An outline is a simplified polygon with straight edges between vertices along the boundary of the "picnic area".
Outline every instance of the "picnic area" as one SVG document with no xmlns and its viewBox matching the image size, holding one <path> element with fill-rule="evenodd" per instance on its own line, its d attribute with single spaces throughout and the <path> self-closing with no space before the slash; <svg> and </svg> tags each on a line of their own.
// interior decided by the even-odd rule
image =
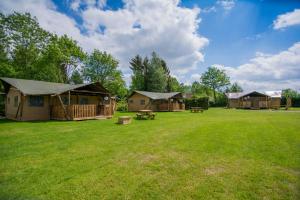
<svg viewBox="0 0 300 200">
<path fill-rule="evenodd" d="M 117 112 L 112 119 L 102 120 L 72 121 L 16 122 L 8 120 L 0 120 L 0 172 L 0 199 L 158 199 L 299 199 L 300 171 L 300 112 L 296 110 L 292 111 L 272 111 L 264 110 L 260 111 L 212 108 L 201 114 L 194 114 L 189 111 L 179 112 L 163 112 L 157 113 L 155 120 L 135 120 L 136 112 Z M 125 126 L 116 125 L 119 116 L 132 116 L 132 123 Z"/>
</svg>

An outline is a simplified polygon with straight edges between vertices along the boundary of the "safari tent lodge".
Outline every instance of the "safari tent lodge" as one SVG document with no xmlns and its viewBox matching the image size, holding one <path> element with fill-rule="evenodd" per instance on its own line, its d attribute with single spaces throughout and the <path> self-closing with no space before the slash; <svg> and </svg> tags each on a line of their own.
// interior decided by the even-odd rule
<svg viewBox="0 0 300 200">
<path fill-rule="evenodd" d="M 48 120 L 52 119 L 57 120 L 74 120 L 97 119 L 109 118 L 113 115 L 115 108 L 115 102 L 108 91 L 99 83 L 73 84 L 67 84 L 20 79 L 10 78 L 0 78 L 0 79 L 3 84 L 6 96 L 5 101 L 5 116 L 9 119 L 24 121 L 39 120 Z"/>
<path fill-rule="evenodd" d="M 281 91 L 268 91 L 263 93 L 255 91 L 251 91 L 253 92 L 237 93 L 226 93 L 226 94 L 228 101 L 228 107 L 231 108 L 235 108 L 254 109 L 278 109 L 280 108 L 281 98 Z"/>
<path fill-rule="evenodd" d="M 154 92 L 140 91 L 134 91 L 130 96 L 128 99 L 128 111 L 150 110 L 157 111 L 180 111 L 185 110 L 185 105 L 183 99 L 183 94 L 179 92 L 163 93 Z"/>
</svg>

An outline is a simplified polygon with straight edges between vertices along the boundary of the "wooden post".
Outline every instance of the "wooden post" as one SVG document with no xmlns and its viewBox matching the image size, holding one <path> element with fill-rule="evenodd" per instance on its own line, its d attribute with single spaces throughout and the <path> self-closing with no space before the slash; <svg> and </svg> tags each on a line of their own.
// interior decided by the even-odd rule
<svg viewBox="0 0 300 200">
<path fill-rule="evenodd" d="M 20 113 L 19 119 L 21 120 L 22 119 L 23 111 L 23 107 L 25 99 L 25 97 L 21 92 L 21 100 L 20 104 L 21 102 Z"/>
<path fill-rule="evenodd" d="M 170 99 L 168 99 L 168 111 L 170 111 Z"/>
<path fill-rule="evenodd" d="M 70 120 L 68 114 L 68 113 L 63 103 L 60 95 L 59 94 L 57 95 L 61 105 L 64 111 L 66 119 L 69 120 Z"/>
<path fill-rule="evenodd" d="M 71 102 L 71 95 L 69 90 L 68 95 L 68 105 L 72 104 L 71 103 L 70 100 Z"/>
</svg>

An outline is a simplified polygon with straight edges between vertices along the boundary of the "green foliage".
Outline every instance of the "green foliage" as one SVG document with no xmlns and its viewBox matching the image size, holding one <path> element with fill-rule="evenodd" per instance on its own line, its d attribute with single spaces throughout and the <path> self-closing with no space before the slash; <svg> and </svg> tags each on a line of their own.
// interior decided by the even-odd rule
<svg viewBox="0 0 300 200">
<path fill-rule="evenodd" d="M 130 69 L 132 70 L 133 74 L 131 78 L 132 78 L 132 80 L 130 88 L 132 91 L 135 90 L 147 91 L 147 74 L 149 63 L 148 58 L 146 57 L 143 59 L 140 55 L 136 55 L 135 57 L 131 59 L 130 64 Z"/>
<path fill-rule="evenodd" d="M 117 111 L 122 111 L 123 112 L 128 111 L 128 103 L 126 99 L 124 98 L 118 101 L 117 102 Z"/>
<path fill-rule="evenodd" d="M 185 99 L 185 107 L 186 109 L 190 109 L 192 107 L 200 107 L 207 110 L 209 105 L 209 98 L 207 97 L 201 97 L 197 98 Z"/>
<path fill-rule="evenodd" d="M 215 67 L 209 67 L 207 71 L 201 75 L 201 83 L 207 87 L 212 89 L 213 91 L 214 97 L 214 101 L 216 101 L 216 90 L 219 91 L 221 91 L 221 89 L 230 84 L 230 80 L 228 76 L 226 74 L 224 70 L 221 70 Z"/>
<path fill-rule="evenodd" d="M 212 101 L 209 102 L 209 106 L 214 107 L 225 107 L 227 104 L 227 98 L 225 94 L 223 93 L 221 93 L 217 92 L 216 95 L 216 100 Z"/>
<path fill-rule="evenodd" d="M 196 81 L 195 80 L 192 84 L 191 89 L 191 94 L 192 92 L 193 96 L 198 97 L 210 96 L 212 91 L 211 90 L 211 89 L 200 83 Z"/>
<path fill-rule="evenodd" d="M 84 59 L 85 55 L 81 48 L 77 45 L 76 41 L 69 38 L 66 35 L 59 37 L 46 31 L 39 26 L 36 18 L 32 18 L 29 13 L 22 14 L 18 13 L 14 13 L 6 16 L 0 13 L 0 63 L 3 67 L 0 71 L 0 75 L 8 77 L 12 77 L 57 82 L 69 82 L 70 72 L 74 70 L 78 64 Z"/>
<path fill-rule="evenodd" d="M 291 98 L 300 97 L 300 93 L 299 93 L 296 91 L 289 88 L 287 89 L 282 90 L 282 96 L 286 98 Z"/>
<path fill-rule="evenodd" d="M 178 81 L 175 77 L 169 76 L 167 86 L 167 92 L 177 92 L 182 90 L 182 87 Z"/>
<path fill-rule="evenodd" d="M 82 84 L 83 82 L 83 78 L 79 71 L 78 70 L 74 70 L 71 77 L 70 82 L 70 83 L 75 84 Z"/>
<path fill-rule="evenodd" d="M 167 81 L 168 77 L 165 69 L 162 64 L 162 61 L 154 51 L 152 54 L 152 55 L 147 73 L 147 91 L 156 92 L 164 92 L 166 91 Z"/>
<path fill-rule="evenodd" d="M 130 88 L 131 91 L 135 90 L 139 90 L 157 92 L 168 92 L 179 91 L 181 88 L 176 78 L 171 76 L 169 68 L 167 65 L 168 64 L 153 51 L 150 61 L 146 56 L 144 59 L 139 55 L 135 56 L 130 62 L 130 68 L 133 72 L 131 85 Z"/>
<path fill-rule="evenodd" d="M 235 82 L 235 84 L 234 82 L 231 86 L 230 84 L 230 87 L 226 89 L 226 92 L 243 92 L 243 90 L 241 86 L 239 85 L 237 85 L 239 84 Z"/>
<path fill-rule="evenodd" d="M 300 107 L 300 93 L 299 93 L 296 91 L 289 88 L 289 89 L 282 90 L 281 106 L 282 105 L 286 105 L 287 98 L 290 98 L 291 100 L 292 105 L 290 106 L 296 107 Z"/>
<path fill-rule="evenodd" d="M 102 52 L 98 50 L 94 50 L 91 55 L 89 55 L 87 59 L 83 68 L 83 75 L 85 79 L 86 80 L 90 82 L 94 82 L 98 81 L 114 95 L 118 95 L 120 97 L 124 97 L 127 93 L 127 89 L 126 89 L 124 80 L 122 78 L 122 72 L 116 68 L 118 68 L 118 61 L 111 55 L 105 52 Z"/>
</svg>

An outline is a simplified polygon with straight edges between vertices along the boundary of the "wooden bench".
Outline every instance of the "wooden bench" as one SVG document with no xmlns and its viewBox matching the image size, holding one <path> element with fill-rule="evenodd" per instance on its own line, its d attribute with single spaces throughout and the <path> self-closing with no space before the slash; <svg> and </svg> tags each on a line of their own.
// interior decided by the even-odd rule
<svg viewBox="0 0 300 200">
<path fill-rule="evenodd" d="M 150 113 L 149 116 L 150 119 L 153 120 L 155 119 L 155 113 Z"/>
<path fill-rule="evenodd" d="M 190 111 L 194 113 L 199 113 L 199 112 L 203 113 L 204 109 L 200 107 L 192 107 L 191 106 Z"/>
<path fill-rule="evenodd" d="M 121 124 L 130 124 L 131 122 L 131 117 L 129 116 L 120 116 L 118 119 L 118 123 Z"/>
<path fill-rule="evenodd" d="M 136 113 L 136 117 L 138 120 L 145 119 L 149 119 L 154 120 L 155 118 L 155 113 Z"/>
</svg>

